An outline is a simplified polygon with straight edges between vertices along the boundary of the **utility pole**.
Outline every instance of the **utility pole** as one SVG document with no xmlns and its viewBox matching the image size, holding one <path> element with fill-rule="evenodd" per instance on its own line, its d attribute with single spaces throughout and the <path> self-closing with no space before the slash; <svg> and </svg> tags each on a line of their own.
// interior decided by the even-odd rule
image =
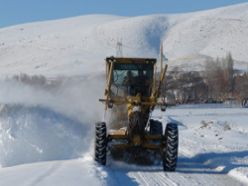
<svg viewBox="0 0 248 186">
<path fill-rule="evenodd" d="M 117 41 L 116 50 L 116 57 L 122 57 L 123 56 L 123 52 L 122 49 L 123 45 L 121 40 L 119 40 Z"/>
</svg>

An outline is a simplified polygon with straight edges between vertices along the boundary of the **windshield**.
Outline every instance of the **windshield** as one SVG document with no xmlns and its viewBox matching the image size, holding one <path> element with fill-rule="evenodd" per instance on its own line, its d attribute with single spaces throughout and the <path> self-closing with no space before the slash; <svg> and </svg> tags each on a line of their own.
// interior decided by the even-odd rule
<svg viewBox="0 0 248 186">
<path fill-rule="evenodd" d="M 153 77 L 153 64 L 140 64 L 142 63 L 134 64 L 127 64 L 115 63 L 114 66 L 112 78 L 112 82 L 111 89 L 112 95 L 117 96 L 124 96 L 128 95 L 131 96 L 135 96 L 139 93 L 143 96 L 150 96 L 151 92 L 151 88 Z"/>
</svg>

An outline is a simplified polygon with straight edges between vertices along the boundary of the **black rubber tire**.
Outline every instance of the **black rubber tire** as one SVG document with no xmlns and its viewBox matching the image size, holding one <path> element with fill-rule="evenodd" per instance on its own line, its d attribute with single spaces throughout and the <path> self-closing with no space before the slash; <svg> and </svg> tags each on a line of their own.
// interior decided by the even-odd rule
<svg viewBox="0 0 248 186">
<path fill-rule="evenodd" d="M 176 170 L 177 161 L 178 155 L 178 129 L 177 124 L 172 123 L 168 123 L 166 127 L 163 142 L 163 147 L 164 145 L 162 152 L 163 167 L 164 171 L 167 171 L 172 172 Z"/>
<path fill-rule="evenodd" d="M 107 132 L 106 123 L 102 122 L 97 122 L 95 126 L 95 161 L 102 165 L 106 165 L 107 149 Z"/>
<path fill-rule="evenodd" d="M 159 121 L 151 119 L 150 122 L 150 134 L 153 135 L 162 135 L 163 134 L 163 130 L 162 123 Z"/>
</svg>

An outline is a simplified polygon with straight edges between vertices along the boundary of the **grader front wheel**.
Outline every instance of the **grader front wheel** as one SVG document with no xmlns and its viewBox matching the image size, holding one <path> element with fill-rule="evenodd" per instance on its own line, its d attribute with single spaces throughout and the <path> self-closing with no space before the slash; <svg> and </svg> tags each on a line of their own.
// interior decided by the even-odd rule
<svg viewBox="0 0 248 186">
<path fill-rule="evenodd" d="M 104 165 L 106 164 L 107 148 L 107 132 L 106 123 L 102 122 L 97 122 L 95 126 L 95 159 L 99 164 Z"/>
<path fill-rule="evenodd" d="M 162 153 L 163 167 L 164 171 L 171 171 L 169 172 L 175 171 L 177 162 L 178 152 L 178 128 L 176 124 L 172 123 L 168 123 L 165 130 L 164 139 L 163 138 L 164 147 Z"/>
</svg>

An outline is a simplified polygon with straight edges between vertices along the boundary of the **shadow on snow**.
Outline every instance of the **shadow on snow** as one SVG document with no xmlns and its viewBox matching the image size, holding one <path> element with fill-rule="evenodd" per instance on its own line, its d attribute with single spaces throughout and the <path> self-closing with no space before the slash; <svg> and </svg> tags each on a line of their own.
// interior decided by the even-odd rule
<svg viewBox="0 0 248 186">
<path fill-rule="evenodd" d="M 230 152 L 216 153 L 212 152 L 199 154 L 191 158 L 185 157 L 183 157 L 179 158 L 178 163 L 177 172 L 188 173 L 193 174 L 191 173 L 202 174 L 226 174 L 231 170 L 240 167 L 244 167 L 248 168 L 248 164 L 244 163 L 242 163 L 234 162 L 235 159 L 243 158 L 247 156 L 248 155 L 248 151 L 233 151 L 235 152 Z"/>
</svg>

